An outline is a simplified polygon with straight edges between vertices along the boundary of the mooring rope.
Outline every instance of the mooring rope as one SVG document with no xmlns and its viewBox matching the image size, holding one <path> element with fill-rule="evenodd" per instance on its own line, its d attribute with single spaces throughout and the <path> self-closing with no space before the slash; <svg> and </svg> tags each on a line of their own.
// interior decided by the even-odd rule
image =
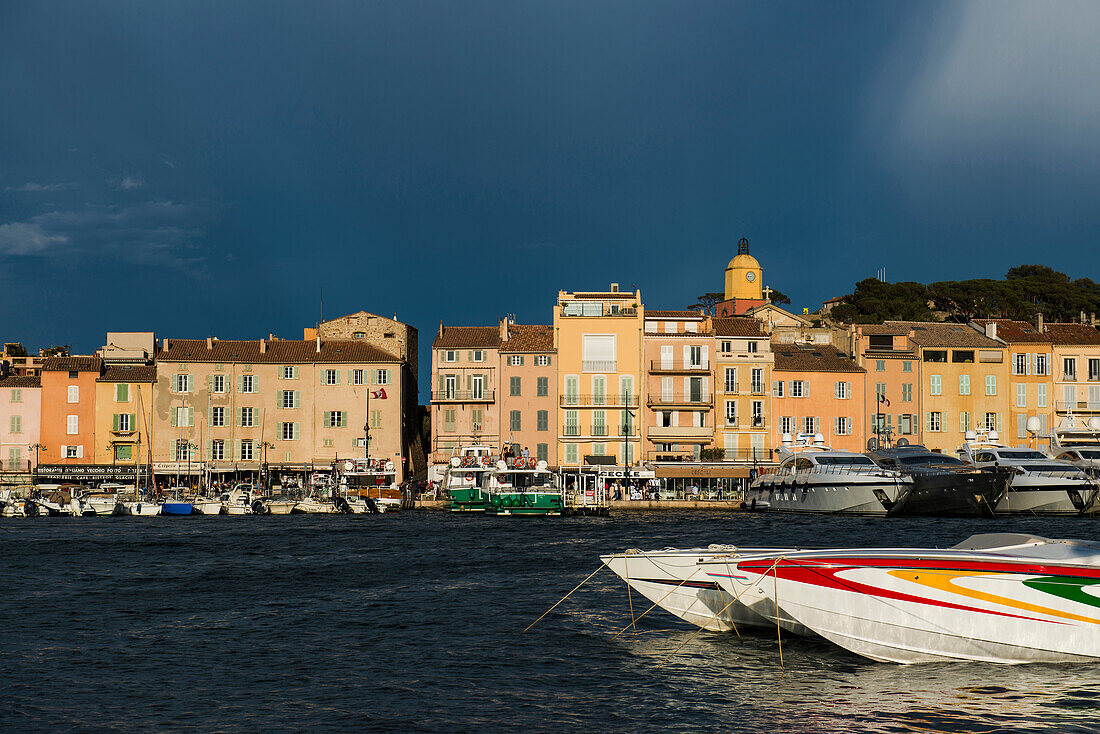
<svg viewBox="0 0 1100 734">
<path fill-rule="evenodd" d="M 670 595 L 693 577 L 700 569 L 698 566 L 688 577 L 678 583 L 656 602 L 644 612 L 636 618 L 632 624 L 643 617 L 655 608 Z M 627 625 L 611 639 L 616 639 L 633 625 Z"/>
<path fill-rule="evenodd" d="M 547 610 L 523 630 L 522 635 L 559 605 L 563 602 L 573 593 L 586 583 L 607 565 L 604 563 L 594 571 L 579 584 L 575 587 L 561 599 Z"/>
</svg>

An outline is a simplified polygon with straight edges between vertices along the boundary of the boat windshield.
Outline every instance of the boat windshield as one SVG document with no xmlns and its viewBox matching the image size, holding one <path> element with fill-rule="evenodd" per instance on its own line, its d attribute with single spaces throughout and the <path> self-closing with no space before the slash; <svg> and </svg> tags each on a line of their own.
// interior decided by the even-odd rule
<svg viewBox="0 0 1100 734">
<path fill-rule="evenodd" d="M 1080 449 L 1079 452 L 1082 459 L 1091 460 L 1100 460 L 1100 449 Z"/>
<path fill-rule="evenodd" d="M 505 487 L 510 487 L 518 489 L 533 489 L 548 488 L 552 486 L 552 474 L 548 472 L 522 473 L 518 472 L 514 473 L 510 472 L 497 474 L 497 481 L 500 486 Z"/>
<path fill-rule="evenodd" d="M 1034 459 L 1049 459 L 1046 455 L 1041 452 L 1033 450 L 1001 450 L 997 452 L 999 457 L 1003 459 L 1025 459 L 1029 460 Z"/>
<path fill-rule="evenodd" d="M 932 465 L 942 465 L 946 464 L 955 465 L 962 465 L 966 463 L 951 456 L 931 453 L 933 454 L 920 454 L 909 456 L 904 456 L 898 457 L 898 461 L 903 464 L 911 466 Z"/>
<path fill-rule="evenodd" d="M 816 462 L 821 465 L 874 465 L 873 461 L 867 457 L 858 455 L 856 456 L 819 456 L 815 457 Z"/>
</svg>

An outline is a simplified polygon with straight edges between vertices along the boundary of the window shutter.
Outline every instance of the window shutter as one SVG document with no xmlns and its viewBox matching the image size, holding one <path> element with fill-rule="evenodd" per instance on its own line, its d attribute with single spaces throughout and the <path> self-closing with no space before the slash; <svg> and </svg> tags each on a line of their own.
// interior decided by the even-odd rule
<svg viewBox="0 0 1100 734">
<path fill-rule="evenodd" d="M 136 414 L 129 414 L 130 422 L 130 430 L 139 432 L 140 428 L 137 423 L 136 418 Z"/>
<path fill-rule="evenodd" d="M 469 392 L 472 391 L 472 377 L 474 377 L 470 374 L 467 374 L 467 381 L 466 379 L 467 385 L 466 389 L 468 393 Z M 373 376 L 373 372 L 372 370 L 372 374 Z"/>
<path fill-rule="evenodd" d="M 346 413 L 342 410 L 338 416 L 337 427 L 346 427 Z"/>
<path fill-rule="evenodd" d="M 175 407 L 170 409 L 171 426 L 175 427 L 179 425 L 178 422 L 178 417 L 179 409 Z"/>
<path fill-rule="evenodd" d="M 385 370 L 386 378 L 386 383 L 388 384 L 392 384 L 392 371 L 391 369 L 387 369 Z M 522 363 L 522 359 L 521 357 L 521 361 Z"/>
<path fill-rule="evenodd" d="M 237 379 L 237 393 L 243 392 L 243 376 L 238 374 Z"/>
<path fill-rule="evenodd" d="M 296 440 L 300 438 L 300 423 L 296 422 L 292 424 L 293 426 L 293 432 L 292 434 L 294 439 Z"/>
<path fill-rule="evenodd" d="M 444 393 L 445 389 L 445 378 L 443 374 L 438 375 L 438 387 L 440 394 Z"/>
<path fill-rule="evenodd" d="M 212 460 L 212 453 L 213 440 L 207 440 L 205 448 L 206 453 L 205 457 L 207 461 Z"/>
<path fill-rule="evenodd" d="M 350 369 L 347 372 L 347 384 L 351 385 L 354 384 L 354 371 Z"/>
<path fill-rule="evenodd" d="M 709 367 L 709 347 L 705 344 L 702 348 L 702 365 L 705 367 Z"/>
<path fill-rule="evenodd" d="M 370 373 L 369 382 L 372 386 L 377 384 L 377 377 L 376 370 L 370 369 L 367 371 Z"/>
<path fill-rule="evenodd" d="M 83 458 L 84 454 L 83 448 L 84 449 L 83 445 L 79 445 L 78 447 L 77 445 L 77 457 L 79 458 Z"/>
<path fill-rule="evenodd" d="M 687 367 L 686 366 L 690 364 L 690 347 L 687 345 L 683 345 L 683 366 Z"/>
<path fill-rule="evenodd" d="M 330 427 L 332 413 L 331 411 L 323 411 L 323 427 Z"/>
<path fill-rule="evenodd" d="M 187 426 L 194 426 L 194 407 L 187 407 Z"/>
<path fill-rule="evenodd" d="M 468 361 L 471 362 L 473 361 L 473 350 L 468 350 Z"/>
<path fill-rule="evenodd" d="M 293 406 L 298 409 L 301 405 L 300 398 L 300 391 L 296 390 L 293 393 Z"/>
<path fill-rule="evenodd" d="M 243 423 L 243 408 L 237 408 L 235 412 L 236 416 L 236 426 L 241 427 Z"/>
</svg>

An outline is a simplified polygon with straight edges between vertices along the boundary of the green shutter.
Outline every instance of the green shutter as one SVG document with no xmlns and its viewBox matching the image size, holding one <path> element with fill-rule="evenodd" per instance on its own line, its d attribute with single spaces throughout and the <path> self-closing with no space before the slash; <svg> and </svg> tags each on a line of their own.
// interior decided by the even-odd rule
<svg viewBox="0 0 1100 734">
<path fill-rule="evenodd" d="M 387 369 L 385 370 L 386 378 L 386 383 L 391 385 L 393 384 L 392 377 L 392 371 L 391 369 Z"/>
<path fill-rule="evenodd" d="M 239 393 L 243 392 L 243 375 L 237 375 L 237 392 Z"/>
<path fill-rule="evenodd" d="M 338 422 L 338 427 L 346 427 L 346 412 L 341 411 Z"/>
<path fill-rule="evenodd" d="M 120 414 L 113 414 L 113 431 L 118 431 L 120 423 Z"/>
<path fill-rule="evenodd" d="M 130 422 L 130 430 L 132 431 L 139 432 L 139 427 L 136 420 L 136 414 L 129 414 Z"/>
<path fill-rule="evenodd" d="M 371 369 L 367 371 L 369 371 L 370 375 L 370 379 L 369 381 L 371 385 L 377 385 L 377 373 L 375 369 Z"/>
<path fill-rule="evenodd" d="M 300 423 L 296 422 L 293 425 L 293 438 L 296 440 L 300 438 Z"/>
<path fill-rule="evenodd" d="M 351 385 L 354 384 L 354 373 L 353 375 L 354 370 L 350 369 L 347 372 L 347 384 Z"/>
<path fill-rule="evenodd" d="M 175 427 L 178 426 L 178 409 L 175 407 L 170 408 L 170 412 L 171 426 Z"/>
<path fill-rule="evenodd" d="M 293 393 L 293 406 L 298 409 L 301 405 L 300 396 L 300 391 L 295 390 Z"/>
<path fill-rule="evenodd" d="M 187 407 L 187 426 L 194 426 L 194 407 Z"/>
<path fill-rule="evenodd" d="M 236 426 L 241 427 L 243 423 L 243 408 L 237 408 L 235 412 L 236 412 Z"/>
<path fill-rule="evenodd" d="M 330 425 L 332 412 L 330 411 L 324 411 L 323 416 L 323 426 L 327 428 Z"/>
</svg>

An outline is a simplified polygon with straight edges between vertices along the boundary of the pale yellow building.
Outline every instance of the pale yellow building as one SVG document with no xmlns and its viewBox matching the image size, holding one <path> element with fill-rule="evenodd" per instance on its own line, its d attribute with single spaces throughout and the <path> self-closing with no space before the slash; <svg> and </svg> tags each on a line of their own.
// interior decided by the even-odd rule
<svg viewBox="0 0 1100 734">
<path fill-rule="evenodd" d="M 156 367 L 151 365 L 129 364 L 105 365 L 96 382 L 95 413 L 95 446 L 94 463 L 104 465 L 134 465 L 136 474 L 146 474 L 151 461 L 153 389 L 156 379 Z"/>
<path fill-rule="evenodd" d="M 716 424 L 714 446 L 724 450 L 724 460 L 738 462 L 769 461 L 773 442 L 768 439 L 772 431 L 773 356 L 770 340 L 758 320 L 751 318 L 714 318 L 713 323 L 715 406 Z"/>
<path fill-rule="evenodd" d="M 559 292 L 554 312 L 554 341 L 558 359 L 559 416 L 558 455 L 563 467 L 583 465 L 588 457 L 610 457 L 593 459 L 597 463 L 605 461 L 632 467 L 643 459 L 639 394 L 643 388 L 643 340 L 644 310 L 640 291 L 624 292 L 614 282 L 606 292 Z"/>
</svg>

